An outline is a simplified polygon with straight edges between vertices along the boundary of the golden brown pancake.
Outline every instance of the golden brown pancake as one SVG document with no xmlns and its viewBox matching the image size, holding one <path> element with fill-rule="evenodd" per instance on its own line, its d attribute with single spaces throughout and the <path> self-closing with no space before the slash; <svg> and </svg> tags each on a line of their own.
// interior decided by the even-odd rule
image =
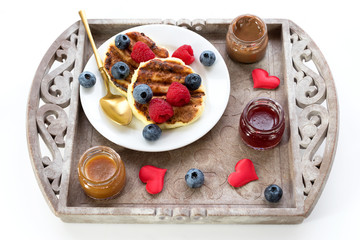
<svg viewBox="0 0 360 240">
<path fill-rule="evenodd" d="M 145 84 L 149 85 L 153 92 L 153 97 L 166 99 L 166 94 L 171 83 L 175 81 L 184 84 L 187 75 L 194 72 L 192 68 L 184 64 L 180 59 L 174 58 L 170 58 L 162 59 L 156 58 L 143 63 L 141 63 L 138 69 L 134 72 L 131 83 L 128 89 L 128 100 L 133 112 L 134 116 L 147 125 L 147 124 L 154 123 L 149 116 L 148 109 L 149 104 L 142 104 L 135 102 L 133 95 L 133 91 L 136 86 L 140 84 Z M 187 125 L 195 121 L 199 118 L 203 111 L 205 103 L 205 91 L 202 83 L 198 90 L 190 91 L 191 98 L 189 103 L 181 107 L 177 107 L 173 106 L 174 114 L 166 123 L 158 124 L 162 129 L 173 128 Z"/>
<path fill-rule="evenodd" d="M 131 82 L 132 76 L 134 72 L 140 64 L 136 62 L 131 58 L 131 54 L 134 44 L 139 41 L 143 42 L 149 46 L 149 47 L 154 53 L 158 58 L 166 58 L 170 55 L 167 49 L 157 46 L 155 42 L 148 37 L 144 33 L 136 32 L 130 32 L 125 34 L 130 38 L 130 44 L 128 48 L 123 50 L 117 48 L 114 41 L 110 44 L 105 56 L 104 66 L 111 78 L 111 82 L 115 88 L 125 95 L 127 94 L 127 90 L 128 86 Z M 130 67 L 130 72 L 129 76 L 125 79 L 115 79 L 111 73 L 111 69 L 114 64 L 120 61 L 124 62 Z"/>
</svg>

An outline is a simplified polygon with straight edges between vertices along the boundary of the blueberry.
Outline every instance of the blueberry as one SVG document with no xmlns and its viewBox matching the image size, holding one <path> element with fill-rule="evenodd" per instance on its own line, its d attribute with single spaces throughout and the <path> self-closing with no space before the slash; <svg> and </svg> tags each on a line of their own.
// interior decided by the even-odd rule
<svg viewBox="0 0 360 240">
<path fill-rule="evenodd" d="M 160 127 L 158 125 L 154 124 L 150 124 L 145 126 L 142 133 L 144 138 L 149 141 L 154 141 L 160 138 L 162 131 Z"/>
<path fill-rule="evenodd" d="M 198 169 L 194 168 L 193 168 L 189 170 L 185 176 L 185 180 L 187 184 L 190 188 L 197 188 L 201 187 L 204 183 L 204 175 L 202 171 Z"/>
<path fill-rule="evenodd" d="M 195 90 L 199 88 L 201 84 L 201 79 L 200 75 L 199 75 L 195 73 L 190 73 L 192 74 L 188 74 L 185 79 L 185 86 L 191 91 Z"/>
<path fill-rule="evenodd" d="M 115 40 L 115 44 L 119 49 L 123 50 L 127 48 L 130 44 L 130 39 L 127 35 L 123 34 L 120 34 L 116 36 Z"/>
<path fill-rule="evenodd" d="M 215 63 L 216 58 L 215 54 L 213 54 L 215 53 L 209 50 L 205 50 L 207 51 L 203 51 L 200 56 L 200 62 L 205 66 L 209 66 L 213 65 L 214 61 Z"/>
<path fill-rule="evenodd" d="M 135 87 L 133 91 L 133 96 L 135 101 L 141 104 L 144 104 L 150 101 L 153 96 L 153 93 L 150 87 L 146 84 L 140 84 Z"/>
<path fill-rule="evenodd" d="M 119 79 L 124 79 L 129 75 L 130 71 L 129 67 L 126 63 L 119 61 L 121 62 L 117 62 L 112 66 L 111 70 L 111 74 L 112 74 L 114 78 Z"/>
<path fill-rule="evenodd" d="M 270 185 L 265 189 L 264 194 L 267 201 L 274 203 L 278 202 L 281 198 L 283 194 L 282 188 L 275 184 L 271 184 L 273 185 Z"/>
<path fill-rule="evenodd" d="M 81 73 L 78 78 L 80 85 L 86 88 L 89 88 L 94 86 L 96 82 L 96 78 L 94 74 L 91 72 L 85 71 Z"/>
</svg>

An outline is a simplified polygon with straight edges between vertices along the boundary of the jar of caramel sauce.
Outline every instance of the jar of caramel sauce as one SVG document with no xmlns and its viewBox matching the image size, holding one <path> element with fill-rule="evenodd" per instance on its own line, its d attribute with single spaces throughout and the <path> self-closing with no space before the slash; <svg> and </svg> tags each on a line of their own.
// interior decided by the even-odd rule
<svg viewBox="0 0 360 240">
<path fill-rule="evenodd" d="M 240 135 L 245 144 L 254 149 L 259 150 L 264 150 L 272 148 L 279 144 L 282 138 L 284 132 L 285 126 L 285 116 L 284 111 L 282 107 L 279 103 L 274 100 L 270 98 L 255 98 L 246 105 L 242 113 L 240 118 L 239 129 Z"/>
<path fill-rule="evenodd" d="M 116 195 L 120 193 L 124 186 L 126 177 L 125 166 L 118 153 L 111 148 L 104 146 L 96 146 L 87 150 L 81 157 L 78 166 L 78 177 L 81 185 L 87 195 L 92 198 L 97 199 L 106 199 L 115 197 Z"/>
<path fill-rule="evenodd" d="M 268 42 L 268 38 L 267 27 L 263 20 L 256 16 L 247 14 L 239 16 L 233 20 L 229 26 L 228 31 L 226 37 L 226 49 L 229 56 L 232 60 L 243 63 L 254 63 L 260 61 L 265 55 Z"/>
</svg>

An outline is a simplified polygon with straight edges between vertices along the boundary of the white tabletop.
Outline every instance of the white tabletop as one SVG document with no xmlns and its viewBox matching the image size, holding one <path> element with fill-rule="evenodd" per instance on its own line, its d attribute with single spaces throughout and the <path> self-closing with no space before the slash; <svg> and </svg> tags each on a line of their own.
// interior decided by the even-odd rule
<svg viewBox="0 0 360 240">
<path fill-rule="evenodd" d="M 1 27 L 1 71 L 6 74 L 1 78 L 0 101 L 2 111 L 0 136 L 2 153 L 0 172 L 1 191 L 0 195 L 1 207 L 0 215 L 3 220 L 1 227 L 0 236 L 9 236 L 5 239 L 187 239 L 270 239 L 360 239 L 359 221 L 357 217 L 360 213 L 360 190 L 359 186 L 360 158 L 359 138 L 360 134 L 360 109 L 359 104 L 360 79 L 358 71 L 360 67 L 360 12 L 356 1 L 345 0 L 341 1 L 280 1 L 258 0 L 250 1 L 228 0 L 214 1 L 156 1 L 152 0 L 142 1 L 109 0 L 96 2 L 67 0 L 53 2 L 33 0 L 31 1 L 10 1 L 0 9 Z M 79 19 L 78 13 L 79 9 L 85 9 L 88 18 L 158 18 L 162 19 L 233 18 L 240 14 L 249 13 L 255 14 L 263 18 L 281 18 L 290 19 L 307 32 L 319 47 L 328 62 L 334 78 L 340 107 L 340 125 L 338 145 L 334 163 L 324 191 L 310 216 L 302 224 L 294 225 L 171 225 L 76 224 L 64 223 L 52 213 L 41 193 L 31 166 L 26 137 L 26 108 L 31 84 L 39 63 L 52 43 L 66 28 Z"/>
</svg>

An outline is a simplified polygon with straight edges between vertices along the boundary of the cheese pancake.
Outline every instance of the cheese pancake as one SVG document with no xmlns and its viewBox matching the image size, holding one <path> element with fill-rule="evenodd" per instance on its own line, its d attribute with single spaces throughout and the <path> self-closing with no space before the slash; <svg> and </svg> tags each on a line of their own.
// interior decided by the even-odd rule
<svg viewBox="0 0 360 240">
<path fill-rule="evenodd" d="M 170 58 L 162 59 L 156 58 L 140 64 L 137 70 L 133 73 L 132 81 L 128 88 L 128 100 L 133 112 L 134 116 L 144 123 L 146 125 L 154 122 L 150 117 L 148 111 L 149 103 L 145 104 L 141 104 L 136 102 L 133 97 L 133 91 L 136 86 L 140 84 L 147 84 L 153 90 L 153 97 L 166 99 L 166 94 L 171 83 L 175 81 L 184 84 L 187 75 L 194 72 L 192 68 L 184 64 L 180 59 L 174 58 Z M 205 90 L 202 83 L 198 90 L 190 91 L 191 98 L 189 103 L 181 107 L 177 107 L 173 106 L 174 114 L 169 120 L 164 123 L 158 124 L 162 129 L 174 128 L 187 125 L 197 120 L 201 115 L 204 109 L 205 103 Z"/>
</svg>

